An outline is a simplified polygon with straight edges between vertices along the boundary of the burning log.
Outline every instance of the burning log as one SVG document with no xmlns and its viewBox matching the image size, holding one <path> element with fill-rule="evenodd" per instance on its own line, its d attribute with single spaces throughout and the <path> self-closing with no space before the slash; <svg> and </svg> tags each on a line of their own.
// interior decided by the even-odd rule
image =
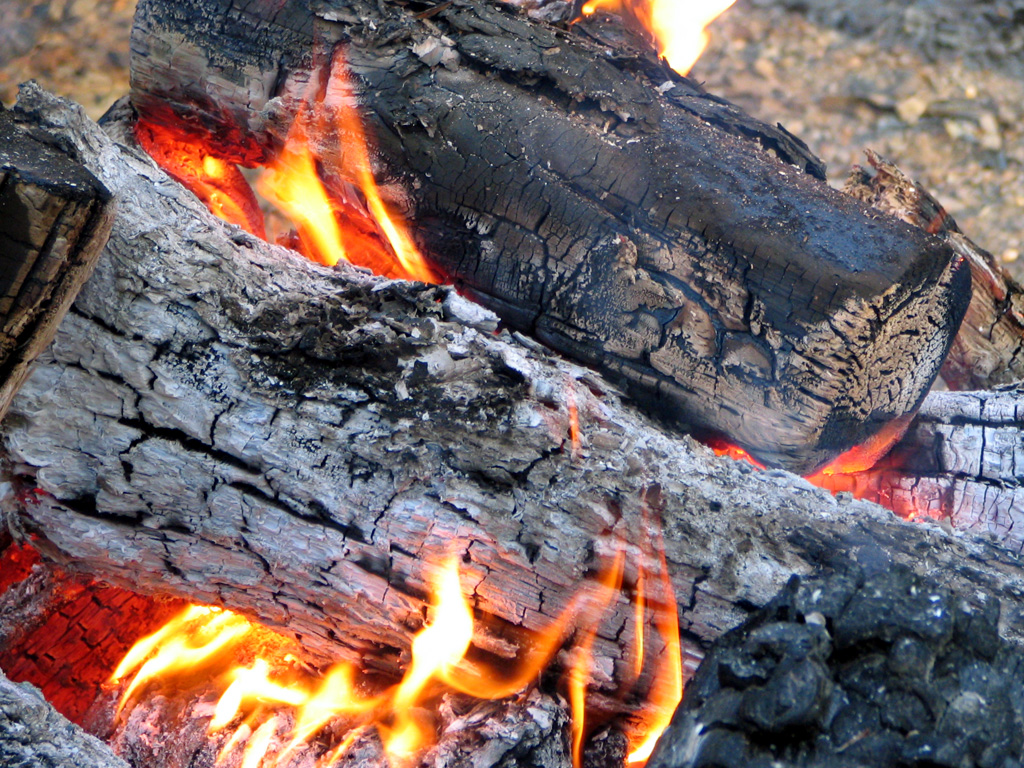
<svg viewBox="0 0 1024 768">
<path fill-rule="evenodd" d="M 968 261 L 972 276 L 972 298 L 960 329 L 942 368 L 942 378 L 954 389 L 984 390 L 1021 381 L 1024 377 L 1024 289 L 1004 271 L 993 255 L 981 248 L 962 233 L 954 220 L 926 189 L 903 174 L 896 166 L 868 151 L 870 170 L 855 167 L 843 190 L 887 213 L 944 239 L 955 252 Z"/>
<path fill-rule="evenodd" d="M 307 115 L 303 130 L 326 177 L 345 179 L 353 142 L 343 114 L 354 99 L 377 141 L 373 170 L 393 206 L 417 222 L 414 237 L 433 271 L 497 312 L 504 322 L 605 373 L 661 414 L 704 432 L 723 434 L 766 464 L 808 473 L 914 411 L 937 373 L 968 301 L 969 283 L 965 264 L 932 238 L 872 215 L 863 205 L 821 183 L 820 167 L 794 139 L 742 116 L 643 53 L 612 56 L 609 48 L 585 36 L 534 24 L 502 8 L 466 1 L 413 13 L 404 6 L 357 2 L 342 4 L 199 2 L 141 2 L 133 35 L 133 99 L 147 146 L 187 140 L 217 161 L 263 164 L 286 146 L 295 115 Z M 239 211 L 254 207 L 242 191 Z"/>
<path fill-rule="evenodd" d="M 824 485 L 834 491 L 843 491 L 883 504 L 905 518 L 931 517 L 960 529 L 994 537 L 1007 547 L 1019 552 L 1024 546 L 1024 505 L 1020 456 L 1024 455 L 1024 438 L 1020 426 L 1024 401 L 1020 387 L 988 392 L 936 392 L 928 396 L 912 426 L 888 456 L 869 470 L 821 479 Z"/>
<path fill-rule="evenodd" d="M 14 128 L 13 120 L 0 103 L 0 301 L 0 419 L 6 412 L 10 402 L 28 373 L 31 362 L 50 343 L 62 318 L 95 265 L 109 232 L 113 217 L 109 192 L 94 177 L 71 158 L 45 141 L 46 137 L 32 137 Z"/>
<path fill-rule="evenodd" d="M 285 630 L 321 659 L 358 658 L 369 668 L 391 673 L 405 666 L 412 634 L 422 625 L 432 576 L 450 554 L 460 557 L 461 588 L 482 620 L 474 632 L 474 648 L 491 658 L 512 660 L 572 603 L 582 584 L 625 551 L 624 595 L 613 599 L 590 648 L 596 675 L 587 695 L 594 712 L 628 711 L 632 696 L 650 688 L 654 665 L 631 673 L 636 622 L 627 595 L 667 572 L 679 601 L 684 650 L 692 667 L 701 647 L 769 597 L 790 575 L 853 559 L 884 570 L 897 562 L 983 594 L 1007 597 L 1006 628 L 1016 638 L 1024 608 L 1011 599 L 1024 586 L 1018 558 L 989 542 L 900 521 L 877 507 L 832 496 L 785 472 L 763 472 L 722 458 L 634 413 L 597 375 L 551 358 L 531 343 L 493 334 L 496 319 L 445 288 L 377 280 L 350 268 L 327 270 L 220 223 L 132 146 L 131 127 L 122 112 L 106 123 L 115 143 L 67 104 L 27 86 L 15 114 L 58 135 L 122 201 L 104 257 L 13 407 L 4 435 L 12 482 L 4 504 L 9 525 L 22 537 L 34 534 L 47 557 L 115 584 L 234 608 Z M 649 659 L 664 653 L 664 638 L 653 632 Z M 671 604 L 662 589 L 647 604 Z M 577 415 L 578 448 L 572 441 L 572 412 Z"/>
</svg>

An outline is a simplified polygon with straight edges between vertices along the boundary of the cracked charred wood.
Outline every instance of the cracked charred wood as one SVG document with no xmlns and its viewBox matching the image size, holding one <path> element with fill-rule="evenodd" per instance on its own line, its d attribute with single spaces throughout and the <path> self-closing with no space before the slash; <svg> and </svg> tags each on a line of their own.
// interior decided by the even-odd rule
<svg viewBox="0 0 1024 768">
<path fill-rule="evenodd" d="M 64 567 L 133 590 L 231 607 L 301 639 L 306 650 L 326 659 L 361 657 L 369 667 L 396 673 L 408 658 L 411 636 L 422 625 L 431 575 L 450 554 L 461 555 L 462 587 L 482 621 L 474 642 L 479 651 L 511 660 L 531 632 L 548 627 L 617 548 L 628 552 L 624 594 L 610 610 L 592 647 L 599 674 L 589 692 L 591 707 L 612 713 L 648 687 L 650 671 L 632 682 L 633 614 L 628 598 L 642 564 L 650 575 L 661 569 L 651 543 L 661 541 L 678 604 L 687 663 L 692 666 L 702 647 L 767 600 L 792 574 L 855 561 L 880 571 L 899 564 L 981 594 L 1004 598 L 1007 635 L 1022 638 L 1024 575 L 1020 558 L 994 543 L 928 524 L 908 524 L 878 506 L 829 494 L 784 471 L 761 472 L 721 457 L 636 412 L 599 375 L 553 357 L 531 341 L 495 331 L 495 317 L 446 288 L 370 277 L 349 267 L 329 271 L 226 225 L 152 164 L 132 141 L 130 123 L 112 114 L 103 133 L 73 106 L 26 85 L 15 114 L 58 135 L 122 202 L 104 256 L 13 404 L 2 435 L 6 464 L 3 507 L 9 529 Z M 572 412 L 579 414 L 579 449 L 570 440 Z"/>
<path fill-rule="evenodd" d="M 31 685 L 11 683 L 0 671 L 0 763 L 6 766 L 31 766 L 35 768 L 64 768 L 72 765 L 78 768 L 129 768 L 128 764 L 116 755 L 98 739 L 86 733 L 63 717 Z"/>
<path fill-rule="evenodd" d="M 567 32 L 531 21 L 506 8 L 464 0 L 431 8 L 363 2 L 273 3 L 143 0 L 132 36 L 132 99 L 145 124 L 171 127 L 225 158 L 253 165 L 273 155 L 302 103 L 332 125 L 350 84 L 376 141 L 376 175 L 415 226 L 414 237 L 437 274 L 497 313 L 505 323 L 602 372 L 655 412 L 698 432 L 722 435 L 769 465 L 807 474 L 916 408 L 937 374 L 969 300 L 969 269 L 947 246 L 919 231 L 874 215 L 864 204 L 827 187 L 820 164 L 792 136 L 756 123 L 643 53 L 617 53 L 578 26 Z M 344 175 L 346 138 L 333 130 L 311 136 L 326 175 Z"/>
<path fill-rule="evenodd" d="M 906 434 L 887 457 L 870 470 L 846 475 L 835 475 L 827 480 L 830 488 L 882 503 L 905 518 L 930 517 L 960 529 L 991 536 L 1017 552 L 1024 549 L 1024 391 L 1019 387 L 991 392 L 936 392 L 929 395 Z"/>
<path fill-rule="evenodd" d="M 647 764 L 652 768 L 671 768 L 773 766 L 778 768 L 907 765 L 976 766 L 1019 765 L 1024 754 L 1024 705 L 1019 694 L 1023 656 L 1019 646 L 999 637 L 999 603 L 957 594 L 940 585 L 898 570 L 867 577 L 853 573 L 793 582 L 763 610 L 717 642 L 686 689 L 684 698 Z"/>
<path fill-rule="evenodd" d="M 898 218 L 944 239 L 955 252 L 967 260 L 972 273 L 972 297 L 959 332 L 941 369 L 942 377 L 952 389 L 983 390 L 1024 380 L 1024 290 L 998 263 L 993 255 L 978 246 L 961 232 L 955 221 L 927 190 L 901 172 L 896 166 L 872 152 L 867 152 L 870 169 L 855 167 L 845 185 L 844 191 Z"/>
<path fill-rule="evenodd" d="M 0 419 L 5 414 L 11 399 L 23 381 L 33 360 L 51 341 L 56 329 L 80 288 L 91 272 L 112 226 L 112 205 L 109 192 L 87 171 L 64 152 L 46 142 L 46 137 L 33 137 L 15 127 L 13 120 L 0 104 Z"/>
</svg>

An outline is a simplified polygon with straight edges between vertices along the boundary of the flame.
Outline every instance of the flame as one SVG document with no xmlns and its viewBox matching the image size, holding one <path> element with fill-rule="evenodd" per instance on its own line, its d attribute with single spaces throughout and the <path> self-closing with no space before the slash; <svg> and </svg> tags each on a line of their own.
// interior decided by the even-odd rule
<svg viewBox="0 0 1024 768">
<path fill-rule="evenodd" d="M 259 237 L 266 237 L 263 214 L 245 178 L 235 164 L 204 151 L 204 142 L 184 129 L 173 127 L 171 122 L 155 123 L 140 119 L 135 128 L 135 135 L 141 147 L 166 171 L 200 198 L 215 215 Z"/>
<path fill-rule="evenodd" d="M 346 158 L 351 157 L 348 167 L 342 170 L 354 177 L 366 200 L 368 208 L 385 236 L 407 277 L 424 282 L 438 282 L 415 246 L 407 228 L 401 218 L 384 203 L 372 171 L 369 153 L 369 145 L 362 121 L 355 106 L 357 101 L 345 63 L 343 52 L 338 51 L 332 64 L 328 98 L 334 95 L 340 107 L 337 112 L 337 125 L 346 141 Z"/>
<path fill-rule="evenodd" d="M 331 266 L 348 259 L 335 209 L 318 175 L 315 158 L 310 149 L 307 136 L 305 112 L 301 112 L 292 125 L 282 150 L 268 165 L 257 183 L 257 190 L 288 217 L 295 225 L 305 253 L 311 259 L 327 266 Z"/>
<path fill-rule="evenodd" d="M 658 668 L 654 675 L 654 682 L 648 698 L 647 716 L 642 727 L 630 735 L 630 751 L 627 756 L 627 765 L 644 765 L 661 735 L 669 724 L 683 693 L 682 649 L 678 619 L 678 608 L 665 557 L 661 532 L 659 527 L 656 538 L 656 547 L 659 557 L 659 581 L 661 589 L 661 600 L 656 609 L 655 625 L 665 645 L 659 660 Z"/>
<path fill-rule="evenodd" d="M 620 547 L 617 551 L 612 565 L 601 574 L 598 580 L 596 592 L 583 616 L 583 639 L 576 648 L 567 673 L 567 686 L 571 711 L 571 754 L 574 768 L 582 768 L 584 737 L 586 733 L 585 699 L 589 681 L 592 674 L 592 650 L 602 618 L 608 607 L 621 591 L 624 561 L 624 548 Z"/>
<path fill-rule="evenodd" d="M 869 439 L 843 453 L 822 469 L 807 478 L 811 483 L 828 488 L 828 477 L 839 474 L 849 474 L 868 470 L 875 466 L 904 435 L 918 412 L 915 410 L 890 421 Z"/>
<path fill-rule="evenodd" d="M 411 641 L 411 660 L 401 682 L 372 692 L 351 663 L 335 664 L 319 678 L 282 651 L 293 646 L 275 634 L 227 610 L 193 605 L 155 632 L 135 643 L 111 677 L 123 686 L 118 712 L 134 701 L 145 687 L 161 685 L 170 690 L 187 690 L 190 683 L 215 684 L 221 691 L 207 728 L 211 734 L 225 733 L 217 764 L 239 764 L 247 768 L 286 768 L 299 750 L 314 747 L 322 752 L 315 765 L 326 766 L 341 758 L 365 729 L 376 728 L 391 766 L 409 766 L 437 739 L 433 708 L 441 692 L 453 690 L 481 699 L 501 699 L 520 693 L 534 683 L 571 634 L 577 639 L 565 677 L 572 713 L 571 739 L 574 765 L 579 768 L 587 727 L 584 707 L 591 673 L 593 646 L 608 609 L 621 595 L 626 548 L 620 545 L 611 564 L 584 585 L 551 625 L 541 632 L 524 632 L 518 661 L 500 670 L 473 655 L 474 615 L 461 587 L 459 560 L 453 556 L 439 568 L 431 585 L 430 619 Z M 659 605 L 655 626 L 667 643 L 658 675 L 654 688 L 644 733 L 631 738 L 631 744 L 656 739 L 681 690 L 682 673 L 674 602 L 662 555 L 661 595 L 640 601 L 639 618 L 647 612 L 643 606 Z M 332 744 L 323 735 L 334 722 L 343 722 L 345 733 Z M 641 577 L 636 583 L 639 594 L 651 580 Z M 640 663 L 644 655 L 641 629 L 638 625 Z M 277 654 L 271 658 L 264 655 L 268 648 Z"/>
<path fill-rule="evenodd" d="M 329 267 L 345 259 L 385 276 L 434 283 L 439 282 L 416 247 L 404 219 L 387 203 L 373 174 L 370 142 L 357 108 L 357 99 L 340 50 L 333 60 L 325 99 L 310 98 L 297 114 L 280 149 L 268 160 L 249 153 L 244 162 L 265 166 L 256 183 L 257 190 L 272 208 L 271 221 L 284 217 L 296 231 L 302 254 Z M 235 163 L 217 154 L 235 154 L 231 149 L 208 146 L 213 141 L 186 129 L 171 117 L 164 115 L 137 122 L 135 133 L 140 144 L 160 166 L 199 197 L 216 216 L 267 239 L 264 217 L 252 189 Z M 286 232 L 276 232 L 276 239 L 286 244 L 292 244 Z M 336 145 L 327 160 L 319 152 Z M 329 168 L 331 179 L 326 184 L 322 167 Z"/>
<path fill-rule="evenodd" d="M 690 0 L 589 0 L 582 8 L 583 15 L 590 15 L 600 8 L 617 13 L 624 13 L 635 19 L 652 35 L 657 45 L 658 54 L 667 60 L 670 66 L 680 74 L 686 75 L 703 52 L 709 42 L 708 25 L 734 4 L 735 0 L 711 0 L 701 3 Z"/>
<path fill-rule="evenodd" d="M 249 632 L 251 625 L 246 619 L 230 612 L 203 606 L 192 606 L 152 635 L 142 639 L 130 649 L 111 677 L 115 683 L 142 664 L 123 694 L 118 709 L 122 709 L 136 691 L 150 682 L 178 671 L 192 671 L 201 665 L 214 659 Z M 154 650 L 159 652 L 146 660 Z"/>
</svg>

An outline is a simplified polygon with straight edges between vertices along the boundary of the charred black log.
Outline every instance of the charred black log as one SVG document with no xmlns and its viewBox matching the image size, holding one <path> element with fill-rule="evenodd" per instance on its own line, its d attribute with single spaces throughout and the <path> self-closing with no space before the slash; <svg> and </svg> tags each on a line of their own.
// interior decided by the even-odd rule
<svg viewBox="0 0 1024 768">
<path fill-rule="evenodd" d="M 51 341 L 60 322 L 95 265 L 112 225 L 113 215 L 110 194 L 95 177 L 61 150 L 18 129 L 0 104 L 0 419 L 6 412 L 10 402 L 27 375 L 30 364 Z"/>
<path fill-rule="evenodd" d="M 685 697 L 647 765 L 651 768 L 778 766 L 832 766 L 935 765 L 968 767 L 1018 764 L 1024 755 L 1024 704 L 1020 696 L 1020 673 L 1024 660 L 1020 648 L 999 638 L 999 602 L 973 601 L 899 570 L 864 579 L 863 575 L 837 575 L 826 579 L 794 580 L 771 604 L 717 642 L 686 689 Z"/>
<path fill-rule="evenodd" d="M 894 164 L 868 151 L 870 170 L 855 166 L 843 190 L 887 213 L 944 239 L 956 253 L 968 261 L 972 275 L 972 298 L 959 332 L 942 367 L 942 377 L 952 389 L 983 390 L 1024 380 L 1024 290 L 998 263 L 994 256 L 980 247 L 962 233 L 955 221 L 926 189 L 903 174 Z"/>
<path fill-rule="evenodd" d="M 644 54 L 618 55 L 585 35 L 542 26 L 504 9 L 464 0 L 417 14 L 410 7 L 359 2 L 255 3 L 148 0 L 140 4 L 133 36 L 133 102 L 145 121 L 176 127 L 225 157 L 253 164 L 273 154 L 302 102 L 330 119 L 349 77 L 377 141 L 378 175 L 416 224 L 416 238 L 436 271 L 517 328 L 609 375 L 658 412 L 699 431 L 722 434 L 768 464 L 808 473 L 917 407 L 938 371 L 968 303 L 968 267 L 937 240 L 876 216 L 812 176 L 821 170 L 793 138 L 743 117 Z M 328 175 L 343 171 L 344 137 L 321 134 L 313 138 Z M 342 58 L 351 76 L 339 75 Z"/>
</svg>

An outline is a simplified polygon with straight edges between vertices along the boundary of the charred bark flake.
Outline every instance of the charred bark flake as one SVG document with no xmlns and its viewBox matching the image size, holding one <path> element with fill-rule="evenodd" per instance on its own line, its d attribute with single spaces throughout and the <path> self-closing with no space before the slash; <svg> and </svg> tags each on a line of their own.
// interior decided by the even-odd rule
<svg viewBox="0 0 1024 768">
<path fill-rule="evenodd" d="M 343 55 L 378 143 L 378 175 L 400 190 L 392 201 L 411 214 L 420 244 L 437 270 L 519 329 L 615 378 L 654 410 L 691 428 L 723 434 L 769 464 L 807 473 L 916 407 L 938 371 L 966 306 L 970 283 L 967 267 L 939 242 L 878 217 L 813 177 L 822 171 L 795 139 L 741 115 L 642 54 L 614 56 L 597 38 L 541 26 L 506 10 L 466 0 L 446 6 L 425 23 L 404 8 L 359 2 L 287 3 L 275 14 L 238 14 L 234 0 L 174 2 L 147 0 L 140 5 L 133 37 L 133 102 L 145 119 L 191 132 L 213 152 L 249 163 L 272 152 L 303 99 L 330 90 L 331 61 Z M 268 49 L 239 48 L 226 64 L 218 19 L 230 20 L 234 37 L 246 23 Z M 333 171 L 344 150 L 333 136 L 314 136 L 321 162 Z M 447 52 L 432 69 L 413 52 L 428 39 Z M 288 51 L 282 70 L 270 68 L 267 50 Z M 751 136 L 801 168 L 785 164 L 742 136 Z"/>
</svg>

